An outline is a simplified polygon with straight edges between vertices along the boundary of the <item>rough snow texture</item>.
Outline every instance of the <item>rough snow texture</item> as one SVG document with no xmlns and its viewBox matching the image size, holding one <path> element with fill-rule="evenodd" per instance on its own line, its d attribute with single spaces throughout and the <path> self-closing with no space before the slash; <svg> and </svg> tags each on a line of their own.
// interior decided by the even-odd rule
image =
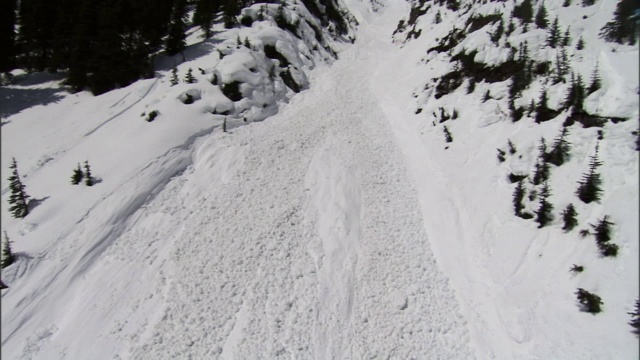
<svg viewBox="0 0 640 360">
<path fill-rule="evenodd" d="M 603 89 L 589 96 L 587 107 L 611 116 L 631 116 L 634 120 L 605 126 L 600 148 L 605 195 L 599 204 L 584 205 L 572 194 L 594 148 L 597 128 L 571 128 L 572 160 L 551 171 L 551 200 L 558 213 L 569 201 L 576 205 L 581 229 L 607 214 L 615 224 L 613 242 L 622 247 L 617 259 L 600 259 L 593 238 L 579 239 L 577 230 L 563 234 L 558 216 L 546 229 L 512 215 L 510 171 L 531 171 L 541 135 L 550 140 L 558 134 L 563 118 L 537 125 L 529 118 L 513 124 L 505 117 L 507 83 L 479 84 L 471 96 L 462 89 L 436 100 L 423 91 L 425 84 L 452 68 L 445 54 L 425 59 L 425 52 L 461 18 L 443 9 L 443 23 L 433 25 L 434 8 L 418 20 L 423 36 L 405 44 L 390 42 L 394 27 L 410 10 L 403 0 L 377 1 L 351 0 L 348 5 L 361 24 L 357 41 L 340 52 L 340 59 L 327 67 L 331 51 L 317 49 L 308 28 L 301 39 L 273 27 L 271 20 L 255 21 L 251 28 L 232 29 L 186 49 L 187 62 L 178 67 L 181 78 L 191 66 L 199 83 L 169 86 L 170 63 L 158 79 L 144 80 L 94 98 L 84 93 L 62 96 L 56 80 L 25 77 L 22 84 L 3 89 L 7 98 L 31 91 L 50 94 L 47 104 L 26 107 L 3 101 L 2 164 L 15 156 L 29 194 L 40 202 L 24 220 L 8 217 L 6 179 L 2 179 L 2 222 L 17 253 L 17 262 L 1 272 L 8 289 L 2 291 L 2 353 L 6 359 L 245 359 L 252 358 L 357 359 L 365 358 L 500 359 L 638 358 L 637 341 L 626 322 L 638 291 L 638 160 L 631 131 L 637 129 L 637 76 L 626 76 L 637 67 L 638 48 L 599 43 L 589 22 L 583 24 L 588 51 L 575 60 L 587 76 L 597 52 L 603 75 Z M 271 65 L 281 64 L 264 56 L 263 45 L 272 45 L 288 59 L 290 72 L 307 89 L 294 96 L 281 80 L 267 81 Z M 579 311 L 573 293 L 579 286 L 603 296 L 604 313 L 594 316 Z M 604 8 L 611 14 L 615 2 L 604 0 L 593 7 L 565 9 L 548 2 L 551 15 L 558 11 L 562 21 L 577 23 L 583 12 Z M 455 140 L 445 145 L 441 123 L 434 127 L 432 114 L 439 106 L 460 111 L 460 118 L 446 122 Z M 97 181 L 93 187 L 69 184 L 73 168 L 88 158 Z M 243 100 L 233 101 L 222 94 L 219 84 L 240 80 Z M 510 138 L 519 150 L 500 165 L 496 159 L 496 146 L 505 149 Z M 467 38 L 464 45 L 482 47 L 488 37 L 484 34 Z M 484 61 L 497 61 L 502 50 L 485 47 Z M 256 49 L 237 48 L 236 37 L 247 38 Z M 572 276 L 568 271 L 573 263 L 585 266 L 585 273 Z M 306 11 L 298 5 L 286 18 L 306 17 Z M 150 110 L 160 111 L 153 123 L 143 121 Z M 253 18 L 260 11 L 258 3 L 243 12 Z M 495 98 L 484 103 L 479 100 L 488 87 Z M 487 12 L 510 1 L 477 8 Z M 220 131 L 226 111 L 228 134 Z M 598 52 L 598 44 L 619 50 Z M 608 14 L 593 16 L 604 24 Z M 217 48 L 227 55 L 219 62 Z M 190 33 L 192 43 L 200 32 Z"/>
</svg>

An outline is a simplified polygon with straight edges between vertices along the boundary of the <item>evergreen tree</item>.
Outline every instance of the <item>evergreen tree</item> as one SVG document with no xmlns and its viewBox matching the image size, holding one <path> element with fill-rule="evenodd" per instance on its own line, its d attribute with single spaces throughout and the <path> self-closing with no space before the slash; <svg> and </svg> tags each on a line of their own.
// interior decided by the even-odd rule
<svg viewBox="0 0 640 360">
<path fill-rule="evenodd" d="M 86 177 L 85 184 L 88 186 L 93 186 L 94 182 L 92 176 L 90 167 L 88 161 L 85 161 L 84 168 L 85 166 L 85 179 Z"/>
<path fill-rule="evenodd" d="M 580 112 L 583 110 L 583 106 L 585 95 L 584 85 L 582 79 L 579 74 L 576 79 L 572 73 L 571 79 L 571 83 L 563 105 L 565 109 L 573 106 L 573 112 Z"/>
<path fill-rule="evenodd" d="M 556 16 L 554 20 L 553 24 L 549 30 L 549 33 L 547 39 L 547 45 L 553 48 L 554 48 L 559 44 L 560 38 L 560 30 L 558 17 Z"/>
<path fill-rule="evenodd" d="M 241 3 L 236 0 L 223 0 L 222 11 L 223 9 L 223 20 L 225 28 L 230 29 L 237 25 L 237 21 L 236 16 L 240 14 L 241 8 Z"/>
<path fill-rule="evenodd" d="M 596 63 L 596 67 L 595 67 L 593 72 L 592 72 L 590 84 L 588 90 L 588 94 L 591 94 L 601 88 L 601 81 L 599 73 L 598 65 Z"/>
<path fill-rule="evenodd" d="M 564 224 L 562 229 L 565 231 L 571 231 L 574 227 L 578 225 L 578 223 L 576 217 L 578 215 L 573 204 L 569 203 L 566 207 L 561 214 L 563 219 Z"/>
<path fill-rule="evenodd" d="M 564 0 L 562 7 L 563 5 L 563 7 L 567 7 L 571 5 L 571 0 Z"/>
<path fill-rule="evenodd" d="M 570 27 L 568 27 L 565 32 L 563 37 L 562 38 L 562 44 L 560 44 L 564 47 L 569 46 L 571 42 Z"/>
<path fill-rule="evenodd" d="M 193 21 L 194 25 L 200 26 L 204 33 L 205 40 L 212 36 L 212 27 L 214 19 L 216 12 L 220 10 L 220 5 L 218 1 L 206 0 L 196 0 L 196 8 L 193 17 Z"/>
<path fill-rule="evenodd" d="M 79 162 L 76 169 L 74 169 L 73 174 L 71 180 L 72 185 L 78 185 L 82 180 L 84 176 L 80 165 Z"/>
<path fill-rule="evenodd" d="M 582 6 L 585 7 L 591 6 L 595 4 L 596 0 L 582 0 Z"/>
<path fill-rule="evenodd" d="M 505 161 L 505 157 L 504 157 L 506 153 L 502 150 L 501 149 L 497 149 L 498 154 L 497 157 L 500 163 Z"/>
<path fill-rule="evenodd" d="M 585 43 L 583 38 L 581 37 L 580 37 L 576 45 L 576 49 L 579 50 L 581 50 L 585 48 Z"/>
<path fill-rule="evenodd" d="M 440 11 L 438 11 L 435 16 L 435 20 L 434 18 L 435 24 L 438 24 L 442 22 L 442 19 Z"/>
<path fill-rule="evenodd" d="M 513 155 L 517 152 L 517 151 L 514 144 L 512 143 L 510 139 L 508 139 L 508 149 L 510 154 Z"/>
<path fill-rule="evenodd" d="M 544 121 L 544 116 L 547 111 L 548 111 L 547 102 L 547 97 L 546 90 L 543 89 L 539 100 L 537 104 L 536 113 L 535 119 L 536 123 L 540 123 Z"/>
<path fill-rule="evenodd" d="M 637 15 L 640 8 L 640 4 L 635 0 L 620 0 L 618 3 L 614 12 L 614 18 L 601 29 L 600 36 L 604 38 L 607 41 L 622 44 L 626 43 L 630 45 L 635 45 L 638 37 L 638 32 L 640 29 L 640 23 L 637 19 Z"/>
<path fill-rule="evenodd" d="M 546 152 L 547 146 L 544 138 L 541 138 L 539 148 L 538 146 L 539 155 L 535 165 L 534 174 L 532 180 L 532 184 L 537 185 L 547 181 L 549 178 L 550 172 L 550 168 L 548 164 L 547 154 Z"/>
<path fill-rule="evenodd" d="M 246 48 L 251 49 L 251 44 L 248 39 L 248 37 L 245 37 L 243 44 Z"/>
<path fill-rule="evenodd" d="M 533 99 L 531 99 L 531 101 L 528 107 L 528 116 L 531 117 L 531 116 L 535 110 L 537 106 L 536 107 L 535 100 Z"/>
<path fill-rule="evenodd" d="M 172 70 L 172 76 L 170 80 L 171 87 L 172 86 L 177 85 L 179 82 L 178 76 L 177 69 L 175 66 Z"/>
<path fill-rule="evenodd" d="M 515 214 L 517 216 L 522 216 L 522 211 L 524 207 L 523 203 L 522 205 L 522 200 L 524 199 L 525 193 L 525 189 L 524 189 L 522 180 L 518 181 L 515 189 L 513 194 L 513 198 L 512 200 L 514 208 Z"/>
<path fill-rule="evenodd" d="M 567 134 L 568 136 L 568 131 L 567 127 L 563 127 L 559 136 L 555 139 L 551 151 L 547 155 L 548 162 L 560 167 L 566 160 L 568 160 L 570 148 L 570 143 L 566 139 Z"/>
<path fill-rule="evenodd" d="M 501 19 L 494 33 L 490 34 L 491 41 L 496 44 L 498 44 L 499 40 L 503 35 L 505 30 L 503 21 Z"/>
<path fill-rule="evenodd" d="M 185 82 L 188 83 L 195 83 L 196 81 L 195 76 L 194 78 L 192 68 L 189 68 L 187 73 L 185 77 Z"/>
<path fill-rule="evenodd" d="M 6 231 L 4 231 L 4 242 L 2 252 L 2 260 L 0 264 L 0 268 L 5 268 L 13 263 L 15 259 L 11 246 L 11 243 L 9 239 Z"/>
<path fill-rule="evenodd" d="M 185 21 L 186 13 L 186 0 L 176 0 L 173 7 L 169 27 L 169 32 L 165 44 L 166 51 L 168 55 L 174 55 L 183 51 L 186 44 L 186 37 L 185 33 L 186 25 Z"/>
<path fill-rule="evenodd" d="M 597 167 L 603 165 L 598 159 L 598 145 L 596 145 L 595 152 L 590 161 L 589 168 L 589 172 L 583 175 L 582 180 L 578 182 L 579 186 L 575 194 L 585 203 L 588 203 L 599 200 L 602 192 L 601 186 L 602 182 L 600 174 L 596 172 Z"/>
<path fill-rule="evenodd" d="M 550 190 L 546 181 L 545 181 L 539 193 L 539 198 L 540 200 L 538 209 L 535 211 L 536 217 L 535 221 L 539 224 L 539 228 L 543 227 L 551 221 L 553 217 L 552 215 L 553 205 L 547 201 L 548 198 L 551 194 Z"/>
<path fill-rule="evenodd" d="M 529 24 L 533 19 L 533 5 L 531 0 L 525 0 L 519 5 L 515 5 L 513 12 L 513 16 L 521 19 L 523 24 Z"/>
<path fill-rule="evenodd" d="M 13 158 L 10 167 L 12 171 L 12 175 L 8 178 L 9 182 L 9 189 L 11 193 L 9 199 L 10 206 L 9 210 L 14 218 L 23 218 L 29 213 L 28 206 L 28 201 L 29 197 L 26 193 L 25 186 L 22 182 L 19 175 L 15 158 Z"/>
<path fill-rule="evenodd" d="M 449 143 L 453 141 L 452 135 L 451 134 L 446 126 L 443 127 L 446 142 Z"/>
<path fill-rule="evenodd" d="M 601 305 L 603 305 L 601 298 L 597 295 L 591 293 L 581 288 L 577 288 L 579 289 L 575 293 L 580 304 L 581 311 L 588 312 L 594 314 L 601 312 Z"/>
<path fill-rule="evenodd" d="M 544 2 L 538 7 L 538 9 L 535 16 L 535 23 L 537 27 L 541 29 L 545 29 L 548 25 L 547 12 Z"/>
<path fill-rule="evenodd" d="M 640 337 L 640 298 L 636 299 L 635 306 L 635 310 L 632 312 L 627 313 L 631 315 L 631 319 L 629 323 L 629 324 L 633 329 L 632 331 L 635 335 Z"/>
<path fill-rule="evenodd" d="M 0 49 L 3 49 L 0 53 L 0 72 L 7 72 L 13 69 L 15 65 L 15 41 L 16 36 L 15 32 L 16 18 L 17 0 L 5 0 L 0 3 Z"/>
<path fill-rule="evenodd" d="M 608 242 L 612 239 L 611 234 L 611 226 L 615 224 L 610 221 L 608 215 L 606 215 L 600 220 L 599 220 L 597 224 L 590 224 L 594 231 L 594 234 L 597 244 L 603 244 Z"/>
</svg>

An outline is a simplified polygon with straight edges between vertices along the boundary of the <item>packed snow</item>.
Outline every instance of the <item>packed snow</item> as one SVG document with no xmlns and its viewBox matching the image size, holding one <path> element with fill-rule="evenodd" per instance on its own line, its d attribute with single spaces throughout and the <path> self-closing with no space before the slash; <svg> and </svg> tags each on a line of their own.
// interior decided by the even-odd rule
<svg viewBox="0 0 640 360">
<path fill-rule="evenodd" d="M 254 21 L 251 27 L 229 30 L 201 43 L 198 30 L 191 33 L 185 62 L 177 66 L 181 77 L 192 67 L 198 83 L 169 86 L 173 58 L 160 59 L 159 76 L 95 97 L 85 93 L 65 94 L 55 77 L 26 75 L 23 81 L 2 90 L 2 162 L 4 170 L 15 156 L 28 193 L 37 200 L 26 219 L 12 219 L 8 210 L 8 182 L 2 178 L 2 225 L 12 242 L 18 261 L 1 272 L 8 289 L 2 290 L 2 356 L 8 359 L 211 359 L 290 358 L 321 359 L 404 358 L 455 359 L 638 359 L 638 341 L 627 324 L 638 290 L 638 157 L 631 131 L 638 130 L 638 47 L 619 47 L 597 40 L 597 30 L 583 27 L 589 50 L 576 65 L 587 79 L 596 58 L 603 74 L 603 89 L 588 97 L 586 106 L 600 114 L 634 119 L 616 124 L 606 123 L 600 146 L 605 195 L 600 203 L 584 205 L 573 194 L 593 152 L 598 128 L 571 128 L 571 161 L 553 170 L 550 183 L 556 214 L 571 201 L 577 208 L 581 229 L 608 214 L 614 223 L 614 242 L 621 247 L 617 258 L 601 258 L 591 237 L 579 238 L 577 229 L 566 234 L 558 217 L 546 228 L 514 216 L 507 173 L 532 169 L 540 136 L 552 142 L 563 121 L 537 124 L 530 118 L 512 124 L 506 115 L 506 83 L 480 84 L 472 95 L 461 89 L 438 100 L 424 90 L 426 83 L 450 70 L 447 58 L 424 53 L 460 19 L 457 14 L 443 11 L 443 22 L 433 25 L 434 9 L 419 20 L 423 36 L 408 43 L 391 37 L 399 20 L 406 19 L 411 5 L 402 0 L 375 2 L 352 0 L 346 3 L 359 23 L 354 42 L 317 41 L 313 27 L 320 26 L 301 4 L 286 8 L 285 17 L 300 26 L 300 38 L 273 25 L 278 6 L 268 5 L 265 20 L 259 22 L 260 3 L 242 11 Z M 578 286 L 602 295 L 604 312 L 595 316 L 579 311 L 573 292 Z M 505 56 L 499 48 L 482 47 L 491 40 L 480 30 L 459 46 L 485 49 L 476 55 L 491 63 Z M 589 8 L 572 13 L 553 3 L 548 8 L 577 27 L 584 11 L 597 18 L 592 25 L 601 27 L 611 17 Z M 455 140 L 447 144 L 432 115 L 438 107 L 457 108 L 460 118 L 446 122 Z M 88 159 L 97 182 L 93 187 L 69 184 L 73 168 Z M 46 92 L 56 99 L 23 107 L 8 102 L 23 91 Z M 228 99 L 219 85 L 239 81 L 243 100 Z M 495 147 L 506 148 L 507 138 L 517 146 L 517 153 L 498 164 Z M 288 70 L 302 91 L 297 94 L 271 72 Z M 289 64 L 265 56 L 265 45 L 272 46 Z M 568 271 L 572 263 L 585 265 L 585 273 L 573 274 Z M 615 9 L 614 0 L 602 0 L 597 9 Z M 489 87 L 494 98 L 483 104 L 480 98 Z M 160 114 L 151 123 L 144 120 L 152 110 Z M 236 44 L 247 37 L 252 48 Z"/>
</svg>

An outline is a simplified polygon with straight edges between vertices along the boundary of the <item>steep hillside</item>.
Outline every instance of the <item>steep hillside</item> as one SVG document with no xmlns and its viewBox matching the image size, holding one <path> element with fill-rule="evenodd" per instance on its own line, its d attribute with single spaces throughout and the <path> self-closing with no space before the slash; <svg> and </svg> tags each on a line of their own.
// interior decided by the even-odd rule
<svg viewBox="0 0 640 360">
<path fill-rule="evenodd" d="M 417 135 L 412 148 L 404 141 L 408 157 L 417 157 L 413 170 L 423 195 L 423 210 L 430 238 L 445 270 L 454 284 L 481 358 L 638 358 L 637 340 L 628 324 L 638 293 L 638 46 L 605 42 L 598 33 L 612 19 L 617 2 L 604 0 L 592 5 L 558 1 L 533 3 L 533 16 L 544 6 L 548 15 L 546 29 L 518 18 L 526 2 L 501 1 L 497 2 L 416 1 L 395 30 L 394 39 L 404 55 L 389 65 L 388 92 L 400 95 L 392 101 L 407 111 L 403 136 Z M 577 192 L 594 161 L 602 184 L 599 201 Z M 581 311 L 575 293 L 579 287 L 602 297 L 602 313 L 594 315 Z M 610 241 L 594 234 L 604 218 L 612 223 Z M 577 213 L 575 227 L 566 226 L 562 214 L 571 203 Z M 559 28 L 557 43 L 553 44 L 551 34 L 556 20 Z M 439 226 L 452 217 L 456 220 L 454 228 Z M 569 271 L 575 266 L 583 266 L 584 272 Z M 541 139 L 545 140 L 547 150 L 541 150 Z M 514 194 L 521 188 L 520 202 Z M 412 72 L 394 71 L 412 67 Z"/>
</svg>

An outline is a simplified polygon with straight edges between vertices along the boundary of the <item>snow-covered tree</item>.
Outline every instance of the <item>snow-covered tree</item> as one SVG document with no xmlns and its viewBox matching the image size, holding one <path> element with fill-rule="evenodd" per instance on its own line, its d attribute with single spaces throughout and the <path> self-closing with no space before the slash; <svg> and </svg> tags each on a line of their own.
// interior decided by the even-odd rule
<svg viewBox="0 0 640 360">
<path fill-rule="evenodd" d="M 25 190 L 25 186 L 21 180 L 18 172 L 16 159 L 14 157 L 10 166 L 12 173 L 8 179 L 9 183 L 10 196 L 8 201 L 10 205 L 9 210 L 15 218 L 24 218 L 28 213 L 28 201 L 29 197 Z"/>
<path fill-rule="evenodd" d="M 187 83 L 195 83 L 196 81 L 195 76 L 194 78 L 192 68 L 189 68 L 185 77 L 185 80 L 183 80 Z"/>
<path fill-rule="evenodd" d="M 176 67 L 175 66 L 172 70 L 172 75 L 170 81 L 171 86 L 177 85 L 179 82 L 178 76 L 178 72 Z"/>
<path fill-rule="evenodd" d="M 84 176 L 80 165 L 78 162 L 77 166 L 78 167 L 74 169 L 73 174 L 71 178 L 71 181 L 72 185 L 78 185 L 82 180 Z"/>
</svg>

